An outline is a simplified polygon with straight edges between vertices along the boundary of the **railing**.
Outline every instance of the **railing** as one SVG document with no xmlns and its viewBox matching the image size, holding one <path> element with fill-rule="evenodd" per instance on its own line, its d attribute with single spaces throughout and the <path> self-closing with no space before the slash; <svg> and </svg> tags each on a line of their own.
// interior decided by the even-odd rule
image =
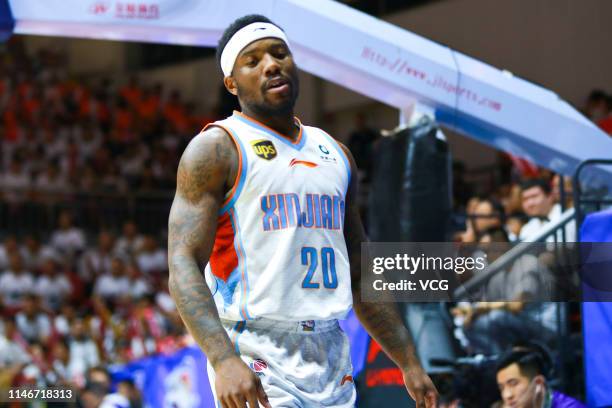
<svg viewBox="0 0 612 408">
<path fill-rule="evenodd" d="M 573 182 L 573 194 L 577 215 L 576 214 L 577 230 L 578 232 L 587 212 L 594 211 L 600 211 L 604 205 L 612 205 L 611 191 L 584 191 L 581 181 L 581 176 L 584 170 L 591 166 L 600 165 L 612 165 L 612 159 L 591 159 L 583 161 L 576 169 L 572 182 Z"/>
<path fill-rule="evenodd" d="M 68 190 L 49 192 L 35 191 L 31 189 L 14 189 L 0 188 L 0 230 L 2 234 L 11 233 L 21 235 L 32 233 L 45 236 L 57 227 L 58 216 L 63 210 L 68 210 L 74 218 L 74 224 L 90 232 L 99 231 L 103 229 L 119 230 L 125 221 L 134 220 L 143 233 L 159 234 L 166 230 L 169 211 L 173 196 L 172 191 L 129 191 L 125 193 L 114 191 Z"/>
<path fill-rule="evenodd" d="M 552 237 L 555 244 L 566 241 L 566 227 L 571 223 L 575 221 L 575 210 L 572 208 L 565 211 L 559 220 L 550 223 L 545 226 L 540 233 L 532 237 L 531 242 L 523 242 L 519 243 L 501 256 L 490 265 L 486 271 L 475 276 L 457 289 L 454 293 L 454 299 L 459 300 L 467 299 L 470 294 L 475 292 L 485 285 L 493 277 L 504 270 L 522 256 L 528 253 L 541 243 L 546 242 Z M 554 245 L 556 251 L 560 245 Z"/>
</svg>

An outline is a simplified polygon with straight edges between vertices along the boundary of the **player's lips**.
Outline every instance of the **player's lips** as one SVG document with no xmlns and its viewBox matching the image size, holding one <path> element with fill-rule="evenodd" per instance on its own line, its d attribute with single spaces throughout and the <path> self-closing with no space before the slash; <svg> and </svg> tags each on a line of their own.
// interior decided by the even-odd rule
<svg viewBox="0 0 612 408">
<path fill-rule="evenodd" d="M 265 89 L 267 92 L 278 93 L 283 93 L 288 91 L 291 85 L 289 80 L 283 77 L 276 77 L 269 80 L 266 84 Z"/>
</svg>

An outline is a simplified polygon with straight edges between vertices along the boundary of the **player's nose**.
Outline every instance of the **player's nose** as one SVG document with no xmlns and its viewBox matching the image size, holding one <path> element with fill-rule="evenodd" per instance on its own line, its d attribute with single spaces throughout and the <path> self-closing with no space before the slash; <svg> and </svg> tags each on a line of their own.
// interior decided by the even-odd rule
<svg viewBox="0 0 612 408">
<path fill-rule="evenodd" d="M 270 54 L 266 53 L 263 58 L 262 62 L 264 69 L 264 73 L 267 77 L 272 76 L 273 76 L 279 73 L 281 68 L 278 60 L 272 56 Z"/>
</svg>

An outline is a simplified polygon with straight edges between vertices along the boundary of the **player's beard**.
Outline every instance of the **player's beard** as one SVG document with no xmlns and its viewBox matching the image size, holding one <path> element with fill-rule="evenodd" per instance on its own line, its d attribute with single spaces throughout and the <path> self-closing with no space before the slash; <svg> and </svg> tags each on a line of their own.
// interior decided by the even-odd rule
<svg viewBox="0 0 612 408">
<path fill-rule="evenodd" d="M 255 101 L 251 98 L 246 97 L 238 88 L 238 96 L 241 103 L 246 105 L 252 112 L 262 116 L 274 117 L 292 115 L 294 111 L 295 104 L 299 93 L 299 81 L 297 76 L 290 78 L 290 87 L 291 93 L 289 97 L 282 102 L 274 104 L 267 101 L 266 98 L 266 90 L 262 88 L 261 91 L 263 97 L 261 102 Z"/>
</svg>

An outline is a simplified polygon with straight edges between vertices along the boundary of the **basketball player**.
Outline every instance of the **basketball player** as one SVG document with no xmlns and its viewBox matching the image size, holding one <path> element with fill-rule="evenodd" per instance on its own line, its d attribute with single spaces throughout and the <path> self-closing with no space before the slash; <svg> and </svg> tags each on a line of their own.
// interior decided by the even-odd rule
<svg viewBox="0 0 612 408">
<path fill-rule="evenodd" d="M 169 220 L 169 287 L 185 325 L 208 357 L 210 381 L 219 407 L 354 407 L 356 397 L 347 339 L 336 321 L 345 317 L 352 306 L 367 330 L 402 371 L 406 388 L 419 407 L 436 407 L 437 391 L 417 360 L 411 337 L 392 303 L 363 303 L 360 296 L 360 244 L 366 240 L 356 204 L 357 171 L 350 152 L 322 130 L 302 124 L 292 115 L 299 88 L 296 67 L 284 32 L 264 16 L 250 15 L 237 20 L 227 28 L 220 41 L 217 52 L 227 91 L 238 97 L 242 111 L 206 127 L 186 148 L 178 167 L 177 188 Z M 203 278 L 199 265 L 206 265 Z"/>
</svg>

